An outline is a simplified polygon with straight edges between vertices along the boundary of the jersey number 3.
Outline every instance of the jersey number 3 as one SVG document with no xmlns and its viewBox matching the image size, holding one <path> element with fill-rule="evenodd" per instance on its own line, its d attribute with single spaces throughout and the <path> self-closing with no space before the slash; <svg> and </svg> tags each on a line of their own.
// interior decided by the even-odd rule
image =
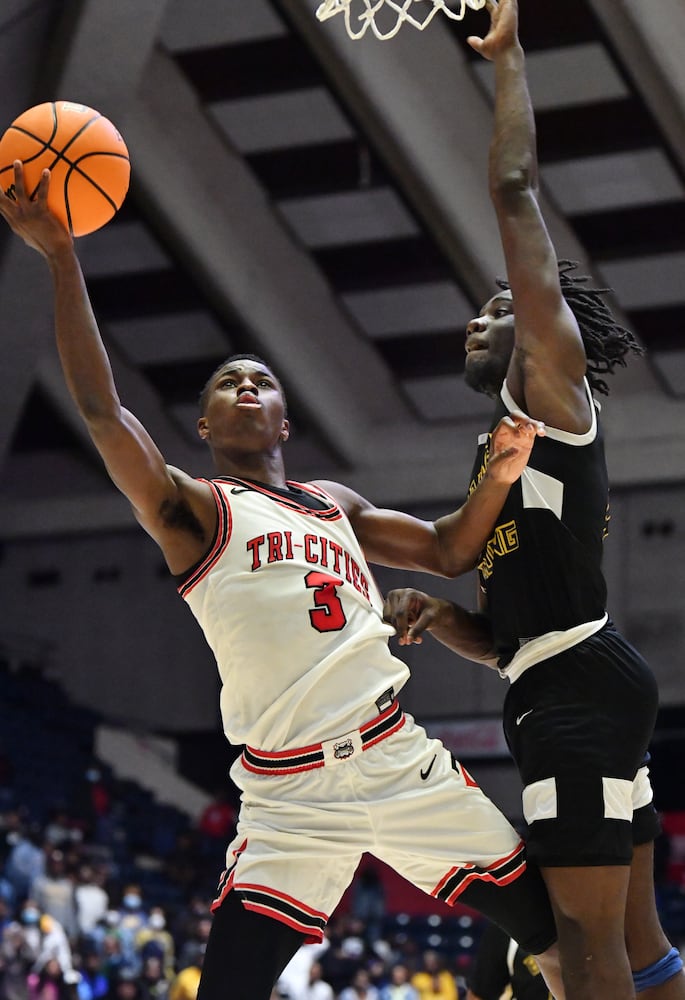
<svg viewBox="0 0 685 1000">
<path fill-rule="evenodd" d="M 319 632 L 339 631 L 346 625 L 347 621 L 337 588 L 343 585 L 343 580 L 318 571 L 312 571 L 305 576 L 306 587 L 314 591 L 313 599 L 316 607 L 308 612 L 312 626 Z"/>
</svg>

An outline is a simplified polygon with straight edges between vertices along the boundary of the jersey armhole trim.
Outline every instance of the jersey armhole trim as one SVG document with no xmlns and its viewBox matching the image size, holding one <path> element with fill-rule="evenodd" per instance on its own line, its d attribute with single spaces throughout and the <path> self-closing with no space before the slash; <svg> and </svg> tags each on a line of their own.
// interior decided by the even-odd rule
<svg viewBox="0 0 685 1000">
<path fill-rule="evenodd" d="M 564 444 L 578 447 L 590 444 L 594 441 L 597 435 L 597 413 L 600 405 L 593 398 L 587 378 L 583 378 L 584 385 L 591 411 L 591 427 L 582 434 L 576 434 L 545 425 L 546 437 Z M 509 412 L 521 409 L 511 394 L 505 378 L 501 392 L 502 401 Z"/>
<path fill-rule="evenodd" d="M 191 591 L 206 575 L 212 567 L 218 560 L 229 544 L 232 532 L 232 515 L 230 506 L 223 492 L 215 482 L 205 479 L 197 480 L 209 485 L 215 500 L 217 511 L 217 528 L 212 542 L 205 556 L 196 566 L 191 569 L 177 588 L 181 597 L 186 598 Z"/>
</svg>

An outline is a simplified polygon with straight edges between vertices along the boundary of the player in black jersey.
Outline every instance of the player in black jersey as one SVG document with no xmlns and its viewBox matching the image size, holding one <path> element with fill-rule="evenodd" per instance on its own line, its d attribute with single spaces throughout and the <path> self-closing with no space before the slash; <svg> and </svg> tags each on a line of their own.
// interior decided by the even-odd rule
<svg viewBox="0 0 685 1000">
<path fill-rule="evenodd" d="M 478 565 L 484 605 L 474 614 L 413 590 L 389 594 L 385 615 L 395 624 L 402 644 L 417 640 L 424 628 L 464 656 L 491 664 L 511 681 L 504 704 L 504 730 L 523 782 L 523 811 L 529 827 L 528 853 L 540 863 L 555 913 L 567 1000 L 627 1000 L 635 994 L 661 1000 L 685 997 L 682 960 L 663 934 L 656 911 L 653 881 L 653 841 L 659 829 L 644 761 L 658 705 L 656 682 L 643 659 L 614 628 L 606 613 L 606 589 L 601 569 L 602 542 L 607 526 L 607 476 L 598 411 L 590 390 L 608 391 L 602 377 L 638 348 L 631 335 L 614 321 L 599 292 L 585 289 L 568 262 L 558 262 L 538 205 L 535 127 L 525 74 L 525 57 L 518 38 L 517 0 L 500 0 L 486 38 L 469 38 L 470 46 L 495 65 L 494 132 L 490 152 L 490 190 L 498 220 L 509 279 L 467 327 L 465 377 L 470 386 L 497 399 L 496 416 L 515 406 L 546 423 L 546 437 L 537 442 L 520 483 L 512 489 Z M 491 442 L 483 435 L 470 488 L 478 483 Z"/>
</svg>

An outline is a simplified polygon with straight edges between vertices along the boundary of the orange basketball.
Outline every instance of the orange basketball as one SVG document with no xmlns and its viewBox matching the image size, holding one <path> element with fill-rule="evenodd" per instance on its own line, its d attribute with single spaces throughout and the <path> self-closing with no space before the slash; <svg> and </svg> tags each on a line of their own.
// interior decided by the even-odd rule
<svg viewBox="0 0 685 1000">
<path fill-rule="evenodd" d="M 127 147 L 115 126 L 96 110 L 76 103 L 60 101 L 41 104 L 27 110 L 12 123 L 0 140 L 0 184 L 3 191 L 11 196 L 14 183 L 13 162 L 18 159 L 23 162 L 27 194 L 33 197 L 44 168 L 52 171 L 47 204 L 74 237 L 78 237 L 97 230 L 108 222 L 122 205 L 128 189 L 130 177 L 130 165 Z"/>
</svg>

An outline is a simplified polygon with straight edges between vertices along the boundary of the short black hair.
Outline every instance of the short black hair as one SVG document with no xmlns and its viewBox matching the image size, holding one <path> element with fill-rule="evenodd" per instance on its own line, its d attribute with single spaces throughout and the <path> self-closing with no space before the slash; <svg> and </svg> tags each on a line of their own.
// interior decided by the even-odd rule
<svg viewBox="0 0 685 1000">
<path fill-rule="evenodd" d="M 210 375 L 200 393 L 198 402 L 200 413 L 204 417 L 211 388 L 211 385 L 217 373 L 230 364 L 238 360 L 247 360 L 262 365 L 272 373 L 278 382 L 285 407 L 285 414 L 287 417 L 287 402 L 280 378 L 273 370 L 270 364 L 260 357 L 247 351 L 233 354 L 221 362 Z"/>
<path fill-rule="evenodd" d="M 644 355 L 644 350 L 631 332 L 618 323 L 604 300 L 604 296 L 612 291 L 608 288 L 590 288 L 582 287 L 591 279 L 587 276 L 570 274 L 578 267 L 578 262 L 564 259 L 558 261 L 559 276 L 562 293 L 578 323 L 587 358 L 587 377 L 591 388 L 607 396 L 610 390 L 608 385 L 600 375 L 614 373 L 614 368 L 618 365 L 626 367 L 626 356 L 631 352 L 637 355 Z M 496 284 L 503 289 L 510 289 L 509 283 L 503 279 L 497 279 Z"/>
</svg>

